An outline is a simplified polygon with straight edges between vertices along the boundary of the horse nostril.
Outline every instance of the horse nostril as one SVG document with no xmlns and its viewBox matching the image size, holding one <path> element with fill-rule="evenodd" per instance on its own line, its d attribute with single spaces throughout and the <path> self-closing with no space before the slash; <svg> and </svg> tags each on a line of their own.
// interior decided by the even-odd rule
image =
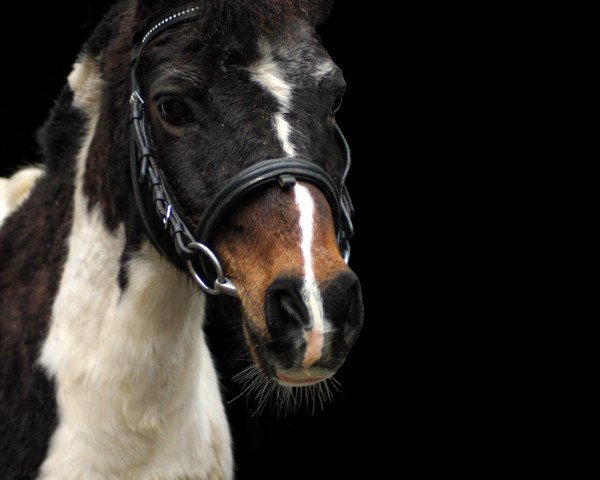
<svg viewBox="0 0 600 480">
<path fill-rule="evenodd" d="M 330 282 L 326 287 L 323 293 L 323 298 L 326 316 L 332 324 L 339 328 L 341 327 L 358 329 L 362 326 L 363 316 L 363 310 L 361 290 L 359 280 L 353 272 L 345 272 Z"/>
<path fill-rule="evenodd" d="M 266 294 L 265 311 L 268 329 L 273 338 L 279 338 L 291 334 L 295 331 L 310 327 L 310 315 L 301 294 L 301 281 L 294 279 L 279 279 L 272 283 Z"/>
</svg>

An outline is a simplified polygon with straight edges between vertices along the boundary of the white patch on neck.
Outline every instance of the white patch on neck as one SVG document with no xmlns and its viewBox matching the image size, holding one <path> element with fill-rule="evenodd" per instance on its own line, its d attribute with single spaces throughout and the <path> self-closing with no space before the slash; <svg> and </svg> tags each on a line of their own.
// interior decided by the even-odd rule
<svg viewBox="0 0 600 480">
<path fill-rule="evenodd" d="M 0 229 L 5 220 L 10 214 L 18 209 L 28 198 L 37 181 L 45 172 L 44 168 L 29 167 L 19 171 L 9 178 L 0 178 Z"/>
<path fill-rule="evenodd" d="M 100 99 L 104 85 L 97 63 L 91 56 L 85 55 L 75 64 L 72 71 L 68 77 L 68 82 L 74 94 L 73 105 L 87 113 L 91 117 L 98 116 L 100 109 Z"/>
<path fill-rule="evenodd" d="M 284 74 L 274 57 L 271 47 L 266 41 L 262 40 L 258 43 L 262 58 L 249 67 L 252 79 L 259 84 L 277 100 L 279 107 L 279 111 L 274 115 L 273 122 L 273 126 L 281 143 L 282 148 L 286 155 L 291 156 L 296 156 L 296 150 L 291 142 L 290 138 L 292 131 L 289 123 L 286 118 L 286 114 L 289 113 L 291 107 L 292 93 L 293 88 L 284 78 Z"/>
<path fill-rule="evenodd" d="M 90 208 L 83 190 L 83 180 L 89 148 L 98 122 L 99 96 L 92 102 L 93 94 L 75 90 L 75 104 L 86 111 L 90 119 L 87 134 L 78 155 L 72 229 L 68 242 L 68 255 L 53 308 L 50 330 L 43 347 L 40 363 L 56 381 L 59 424 L 51 439 L 48 454 L 41 468 L 39 480 L 128 478 L 141 480 L 187 478 L 211 478 L 223 480 L 233 478 L 230 437 L 215 370 L 204 337 L 202 326 L 205 314 L 205 299 L 186 277 L 165 261 L 147 242 L 128 265 L 128 288 L 122 291 L 118 282 L 121 254 L 126 243 L 123 224 L 113 233 L 107 230 L 99 206 Z M 103 83 L 99 78 L 85 80 L 71 74 L 78 79 L 71 86 L 92 85 L 98 87 Z M 82 66 L 74 72 L 84 72 Z"/>
<path fill-rule="evenodd" d="M 325 323 L 322 299 L 315 276 L 312 255 L 312 249 L 314 229 L 314 203 L 310 191 L 304 186 L 297 184 L 294 188 L 296 204 L 300 214 L 300 220 L 301 248 L 304 267 L 304 281 L 302 291 L 302 296 L 307 306 L 312 322 L 312 328 L 303 334 L 307 344 L 303 364 L 304 369 L 308 369 L 321 358 L 324 343 Z"/>
</svg>

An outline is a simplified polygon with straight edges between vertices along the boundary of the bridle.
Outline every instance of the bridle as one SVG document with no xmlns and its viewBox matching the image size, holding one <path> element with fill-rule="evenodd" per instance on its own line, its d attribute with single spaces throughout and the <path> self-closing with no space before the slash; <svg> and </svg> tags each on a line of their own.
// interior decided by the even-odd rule
<svg viewBox="0 0 600 480">
<path fill-rule="evenodd" d="M 155 158 L 150 126 L 145 115 L 145 106 L 136 73 L 141 53 L 144 47 L 166 29 L 186 21 L 197 19 L 200 15 L 200 7 L 192 7 L 165 17 L 150 28 L 131 52 L 132 74 L 131 115 L 131 152 L 130 157 L 133 188 L 138 209 L 149 237 L 156 248 L 176 265 L 185 267 L 202 290 L 212 295 L 225 294 L 237 296 L 236 288 L 225 276 L 220 262 L 215 254 L 207 245 L 216 226 L 227 210 L 251 192 L 275 184 L 285 189 L 293 186 L 298 179 L 313 184 L 325 195 L 332 210 L 341 254 L 347 264 L 350 256 L 350 240 L 353 235 L 352 217 L 355 212 L 345 183 L 351 164 L 350 148 L 337 124 L 336 130 L 345 154 L 345 168 L 339 186 L 328 173 L 316 164 L 297 157 L 280 158 L 263 161 L 241 171 L 222 188 L 211 201 L 195 231 L 185 216 L 175 197 L 170 191 L 164 175 Z M 142 188 L 145 183 L 153 208 L 172 239 L 173 251 L 169 252 L 160 244 L 156 223 L 149 218 L 147 201 Z M 215 278 L 213 285 L 207 280 L 212 273 Z"/>
</svg>

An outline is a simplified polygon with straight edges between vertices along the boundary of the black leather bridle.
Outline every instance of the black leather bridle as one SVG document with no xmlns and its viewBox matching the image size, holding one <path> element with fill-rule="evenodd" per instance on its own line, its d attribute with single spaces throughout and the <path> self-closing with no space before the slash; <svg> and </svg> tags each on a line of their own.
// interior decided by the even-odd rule
<svg viewBox="0 0 600 480">
<path fill-rule="evenodd" d="M 278 184 L 283 188 L 289 188 L 299 180 L 313 184 L 322 191 L 331 207 L 335 222 L 338 241 L 341 253 L 347 264 L 350 254 L 350 240 L 353 235 L 352 217 L 354 213 L 352 204 L 345 182 L 351 163 L 350 149 L 338 125 L 336 131 L 344 149 L 346 164 L 339 186 L 327 172 L 314 163 L 295 157 L 273 159 L 260 162 L 240 172 L 223 187 L 213 198 L 195 230 L 191 226 L 169 188 L 163 173 L 155 158 L 150 126 L 145 116 L 145 106 L 136 73 L 141 53 L 144 47 L 166 29 L 182 22 L 197 19 L 201 13 L 199 7 L 192 7 L 167 16 L 155 24 L 143 37 L 140 43 L 133 48 L 131 57 L 132 73 L 131 116 L 131 173 L 136 202 L 146 230 L 154 246 L 166 257 L 178 265 L 184 264 L 201 289 L 214 296 L 222 293 L 237 296 L 236 287 L 225 277 L 221 264 L 216 256 L 207 245 L 216 226 L 228 209 L 249 193 L 269 185 Z M 161 246 L 156 229 L 149 216 L 142 188 L 144 184 L 148 187 L 155 211 L 172 238 L 175 255 L 167 251 Z M 216 276 L 212 286 L 205 279 Z"/>
</svg>

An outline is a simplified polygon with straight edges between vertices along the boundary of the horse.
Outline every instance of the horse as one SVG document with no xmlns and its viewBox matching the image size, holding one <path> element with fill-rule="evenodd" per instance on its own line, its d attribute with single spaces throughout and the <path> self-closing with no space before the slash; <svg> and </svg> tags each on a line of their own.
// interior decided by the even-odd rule
<svg viewBox="0 0 600 480">
<path fill-rule="evenodd" d="M 41 163 L 0 181 L 0 466 L 3 479 L 231 479 L 234 473 L 231 437 L 215 365 L 204 332 L 207 310 L 213 312 L 211 321 L 234 325 L 248 363 L 240 378 L 280 397 L 324 386 L 342 365 L 364 322 L 360 283 L 348 265 L 352 207 L 345 183 L 350 161 L 348 146 L 334 118 L 346 85 L 341 71 L 326 52 L 315 29 L 330 15 L 332 0 L 207 0 L 200 2 L 153 0 L 119 0 L 105 16 L 80 51 L 65 84 L 37 136 Z"/>
</svg>

